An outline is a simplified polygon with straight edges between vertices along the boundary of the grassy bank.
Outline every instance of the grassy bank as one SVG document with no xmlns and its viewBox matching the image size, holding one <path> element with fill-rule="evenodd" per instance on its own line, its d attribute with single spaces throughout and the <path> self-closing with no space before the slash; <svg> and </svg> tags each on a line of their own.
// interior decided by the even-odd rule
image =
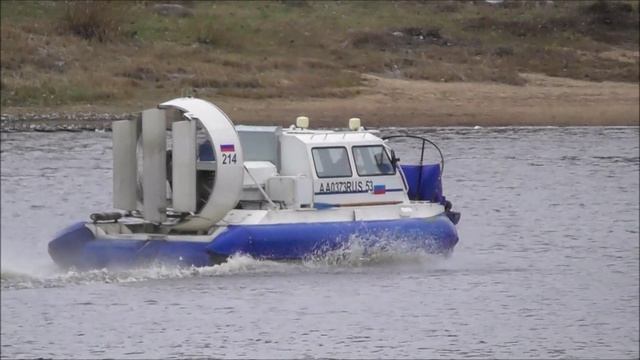
<svg viewBox="0 0 640 360">
<path fill-rule="evenodd" d="M 484 82 L 523 86 L 527 84 L 526 72 L 580 80 L 638 83 L 638 2 L 507 1 L 499 6 L 480 1 L 336 2 L 294 1 L 254 2 L 115 2 L 1 1 L 1 103 L 4 108 L 81 106 L 86 104 L 128 109 L 147 105 L 188 92 L 207 98 L 272 99 L 348 98 L 366 94 L 370 87 L 365 75 L 370 74 L 387 78 L 444 82 Z"/>
</svg>

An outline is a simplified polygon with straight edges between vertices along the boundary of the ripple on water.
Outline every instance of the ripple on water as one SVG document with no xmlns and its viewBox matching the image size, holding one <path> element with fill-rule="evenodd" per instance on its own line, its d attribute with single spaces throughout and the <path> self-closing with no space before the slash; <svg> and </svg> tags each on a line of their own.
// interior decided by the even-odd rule
<svg viewBox="0 0 640 360">
<path fill-rule="evenodd" d="M 400 133 L 423 134 L 438 143 L 445 157 L 444 192 L 463 216 L 458 228 L 461 239 L 451 259 L 436 258 L 401 251 L 366 254 L 356 244 L 327 256 L 294 263 L 261 261 L 238 255 L 225 264 L 197 269 L 155 266 L 126 270 L 61 271 L 52 267 L 45 244 L 62 226 L 84 218 L 90 213 L 111 208 L 110 133 L 0 133 L 2 261 L 2 357 L 71 357 L 158 358 L 173 357 L 288 358 L 292 357 L 385 358 L 483 357 L 488 358 L 638 358 L 639 222 L 639 128 L 446 128 L 382 129 L 383 134 Z M 403 160 L 412 159 L 413 142 L 398 142 L 397 152 Z"/>
</svg>

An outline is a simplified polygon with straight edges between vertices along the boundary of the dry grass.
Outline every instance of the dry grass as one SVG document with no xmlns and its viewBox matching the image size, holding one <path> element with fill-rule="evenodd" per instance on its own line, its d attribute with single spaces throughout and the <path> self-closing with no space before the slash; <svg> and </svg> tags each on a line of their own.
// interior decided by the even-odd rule
<svg viewBox="0 0 640 360">
<path fill-rule="evenodd" d="M 78 0 L 67 2 L 65 12 L 60 22 L 61 30 L 67 32 L 71 33 L 85 40 L 95 40 L 101 42 L 115 39 L 121 35 L 123 25 L 126 24 L 128 7 L 126 3 L 120 2 Z"/>
<path fill-rule="evenodd" d="M 481 1 L 395 2 L 316 2 L 294 1 L 252 2 L 172 2 L 184 8 L 174 13 L 171 7 L 160 9 L 154 2 L 39 2 L 1 1 L 1 24 L 2 106 L 56 106 L 72 104 L 122 104 L 167 98 L 181 94 L 186 88 L 206 97 L 238 97 L 252 99 L 350 97 L 367 91 L 363 74 L 371 73 L 391 78 L 430 80 L 442 82 L 491 82 L 518 85 L 528 82 L 521 74 L 533 72 L 582 80 L 638 82 L 638 56 L 623 59 L 609 55 L 618 52 L 638 54 L 638 2 L 584 2 L 508 1 L 497 7 Z"/>
</svg>

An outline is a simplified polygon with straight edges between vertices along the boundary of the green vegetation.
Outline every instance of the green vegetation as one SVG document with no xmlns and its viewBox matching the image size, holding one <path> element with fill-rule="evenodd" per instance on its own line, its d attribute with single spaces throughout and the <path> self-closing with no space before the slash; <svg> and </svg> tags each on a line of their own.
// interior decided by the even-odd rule
<svg viewBox="0 0 640 360">
<path fill-rule="evenodd" d="M 299 1 L 245 2 L 104 2 L 14 1 L 1 1 L 1 83 L 2 106 L 52 106 L 74 104 L 123 104 L 180 95 L 186 88 L 206 97 L 225 96 L 249 98 L 353 97 L 367 88 L 361 74 L 368 73 L 402 78 L 441 81 L 495 82 L 522 86 L 527 81 L 518 74 L 532 72 L 584 80 L 638 82 L 638 2 L 507 1 L 497 6 L 481 1 L 333 2 Z"/>
</svg>

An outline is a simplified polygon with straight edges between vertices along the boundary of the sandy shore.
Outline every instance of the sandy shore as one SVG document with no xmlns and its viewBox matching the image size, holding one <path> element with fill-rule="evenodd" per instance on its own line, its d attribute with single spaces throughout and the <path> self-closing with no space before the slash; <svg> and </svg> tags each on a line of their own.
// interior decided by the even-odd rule
<svg viewBox="0 0 640 360">
<path fill-rule="evenodd" d="M 302 100 L 274 99 L 259 100 L 231 98 L 210 99 L 220 106 L 236 124 L 269 124 L 287 126 L 293 123 L 296 116 L 305 115 L 310 116 L 312 127 L 345 127 L 349 117 L 360 117 L 364 125 L 370 127 L 401 126 L 515 126 L 640 125 L 640 86 L 636 83 L 603 82 L 599 83 L 551 77 L 534 74 L 523 74 L 529 82 L 524 86 L 513 86 L 489 83 L 444 83 L 383 78 L 365 74 L 366 85 L 358 97 L 343 99 L 306 99 Z M 58 130 L 97 129 L 108 128 L 112 120 L 130 117 L 136 111 L 154 104 L 129 104 L 110 107 L 94 106 L 55 108 L 2 108 L 1 131 Z"/>
</svg>

